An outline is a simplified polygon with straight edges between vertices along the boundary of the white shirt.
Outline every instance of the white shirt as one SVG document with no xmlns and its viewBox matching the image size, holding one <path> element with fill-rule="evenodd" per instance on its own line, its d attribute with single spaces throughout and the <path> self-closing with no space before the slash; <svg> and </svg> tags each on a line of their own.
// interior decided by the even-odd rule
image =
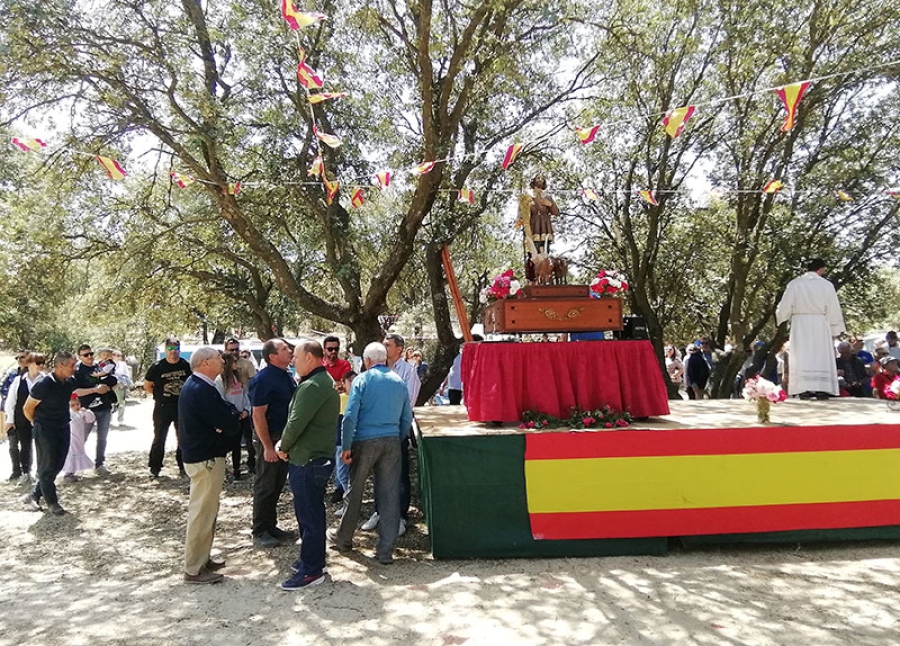
<svg viewBox="0 0 900 646">
<path fill-rule="evenodd" d="M 7 426 L 14 426 L 14 413 L 17 401 L 19 387 L 23 377 L 27 385 L 27 389 L 30 394 L 35 384 L 48 374 L 44 372 L 39 372 L 35 378 L 31 379 L 28 372 L 16 377 L 11 384 L 9 392 L 6 401 L 4 410 L 6 415 Z"/>
<path fill-rule="evenodd" d="M 416 371 L 415 367 L 408 363 L 404 359 L 400 358 L 394 364 L 391 369 L 402 378 L 407 387 L 410 401 L 410 406 L 414 407 L 421 387 L 421 383 Z"/>
</svg>

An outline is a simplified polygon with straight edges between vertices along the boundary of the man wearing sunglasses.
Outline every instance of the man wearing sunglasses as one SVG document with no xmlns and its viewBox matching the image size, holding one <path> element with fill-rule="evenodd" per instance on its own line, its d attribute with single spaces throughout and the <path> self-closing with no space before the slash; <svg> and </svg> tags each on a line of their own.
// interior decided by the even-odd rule
<svg viewBox="0 0 900 646">
<path fill-rule="evenodd" d="M 83 409 L 91 411 L 95 417 L 97 428 L 95 471 L 98 475 L 105 476 L 110 473 L 104 464 L 108 436 L 112 413 L 112 406 L 115 396 L 107 393 L 101 394 L 91 392 L 79 398 Z M 84 344 L 77 349 L 78 361 L 74 377 L 76 388 L 89 390 L 104 384 L 111 392 L 118 382 L 117 378 L 112 374 L 112 370 L 103 370 L 94 363 L 94 353 L 90 345 Z M 85 429 L 85 439 L 90 434 L 92 424 Z"/>
<path fill-rule="evenodd" d="M 322 363 L 326 371 L 332 378 L 335 383 L 340 383 L 344 376 L 353 369 L 349 361 L 339 358 L 340 342 L 337 336 L 328 336 L 323 340 L 324 357 Z"/>
<path fill-rule="evenodd" d="M 180 340 L 170 337 L 165 340 L 165 356 L 151 366 L 145 376 L 143 387 L 145 391 L 153 396 L 154 402 L 153 420 L 154 424 L 154 438 L 151 446 L 148 465 L 153 479 L 158 478 L 164 461 L 166 439 L 170 425 L 174 424 L 177 437 L 178 431 L 178 403 L 183 385 L 192 372 L 190 364 L 180 356 Z M 176 459 L 181 476 L 186 476 L 180 446 L 176 451 Z"/>
</svg>

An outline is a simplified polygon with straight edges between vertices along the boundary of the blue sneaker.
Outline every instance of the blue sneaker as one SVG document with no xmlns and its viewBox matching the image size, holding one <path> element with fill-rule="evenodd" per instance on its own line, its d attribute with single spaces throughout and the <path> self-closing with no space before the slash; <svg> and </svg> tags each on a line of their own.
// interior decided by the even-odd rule
<svg viewBox="0 0 900 646">
<path fill-rule="evenodd" d="M 281 589 L 289 591 L 298 590 L 307 587 L 318 585 L 324 581 L 325 577 L 324 573 L 309 575 L 298 573 L 280 584 Z"/>
</svg>

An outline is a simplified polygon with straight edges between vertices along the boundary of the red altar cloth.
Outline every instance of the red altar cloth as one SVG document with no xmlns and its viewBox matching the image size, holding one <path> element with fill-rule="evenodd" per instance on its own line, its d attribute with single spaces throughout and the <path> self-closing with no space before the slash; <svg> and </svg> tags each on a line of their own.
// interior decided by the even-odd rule
<svg viewBox="0 0 900 646">
<path fill-rule="evenodd" d="M 625 410 L 637 418 L 665 415 L 669 413 L 667 394 L 657 358 L 649 341 L 580 341 L 575 342 L 519 343 L 468 343 L 464 346 L 461 369 L 469 420 L 511 422 L 519 421 L 523 411 L 534 409 L 559 417 L 567 417 L 572 406 L 590 409 L 608 405 L 617 410 Z"/>
</svg>

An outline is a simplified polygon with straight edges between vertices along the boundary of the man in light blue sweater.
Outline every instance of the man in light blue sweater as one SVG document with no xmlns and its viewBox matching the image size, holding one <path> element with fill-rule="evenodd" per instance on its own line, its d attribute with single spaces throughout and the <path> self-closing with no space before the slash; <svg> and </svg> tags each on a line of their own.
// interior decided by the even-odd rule
<svg viewBox="0 0 900 646">
<path fill-rule="evenodd" d="M 372 473 L 375 477 L 375 495 L 380 507 L 379 539 L 376 548 L 376 559 L 383 564 L 391 564 L 394 545 L 397 539 L 400 519 L 399 494 L 401 467 L 401 439 L 413 423 L 407 388 L 403 380 L 386 366 L 387 355 L 385 347 L 380 343 L 370 343 L 365 349 L 362 358 L 367 371 L 355 379 L 351 388 L 342 424 L 342 460 L 350 466 L 350 486 L 345 498 L 345 509 L 338 531 L 330 531 L 329 536 L 339 550 L 351 550 L 353 538 L 359 519 L 365 482 Z"/>
</svg>

